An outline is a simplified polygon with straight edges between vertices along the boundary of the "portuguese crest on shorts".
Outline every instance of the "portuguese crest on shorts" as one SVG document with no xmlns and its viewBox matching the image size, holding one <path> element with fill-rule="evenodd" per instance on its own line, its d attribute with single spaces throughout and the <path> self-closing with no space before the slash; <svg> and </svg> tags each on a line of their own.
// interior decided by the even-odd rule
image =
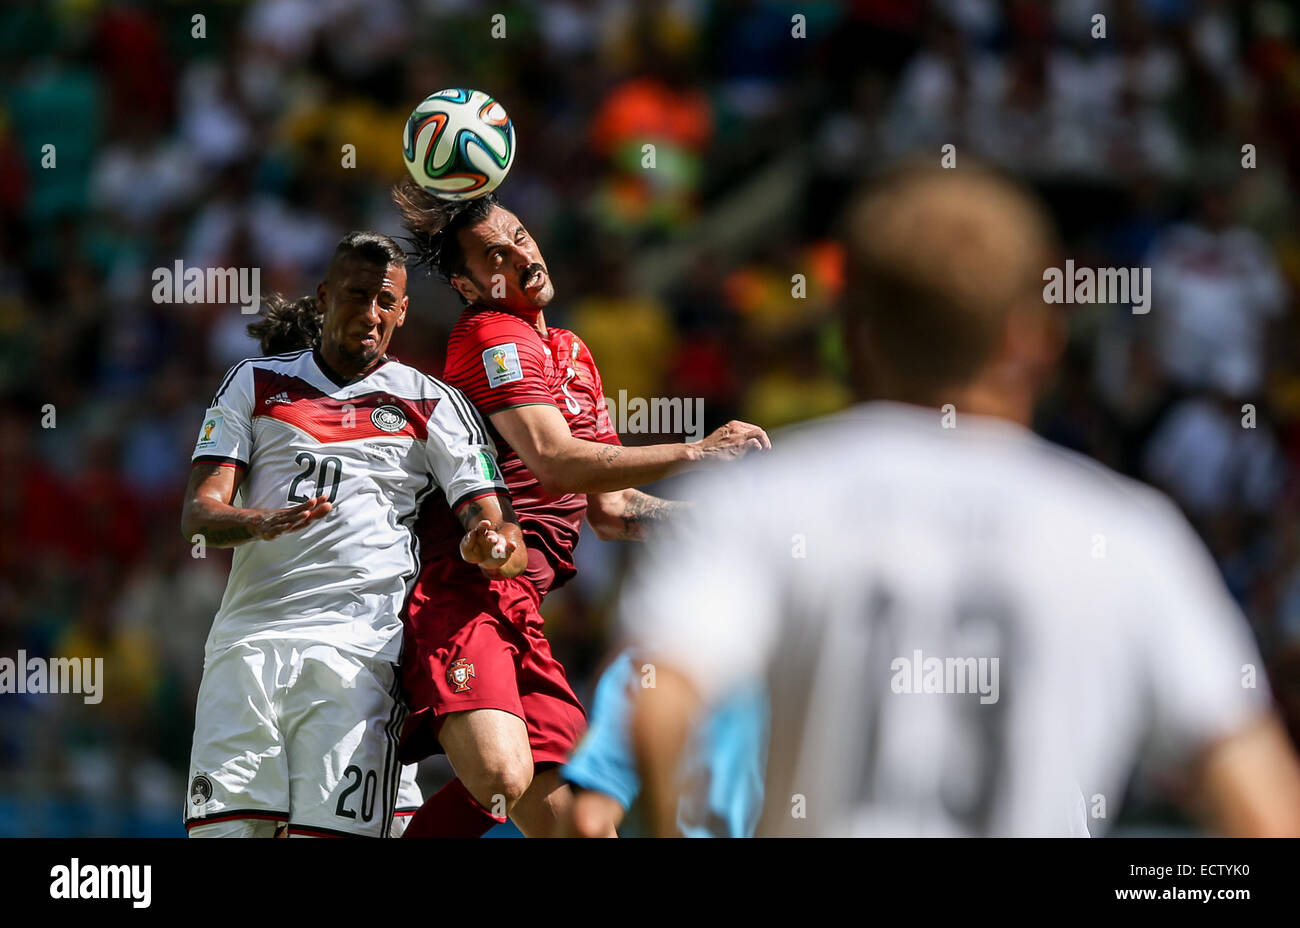
<svg viewBox="0 0 1300 928">
<path fill-rule="evenodd" d="M 470 691 L 468 680 L 475 676 L 474 665 L 464 658 L 458 658 L 448 667 L 447 676 L 448 682 L 455 687 L 454 693 Z"/>
</svg>

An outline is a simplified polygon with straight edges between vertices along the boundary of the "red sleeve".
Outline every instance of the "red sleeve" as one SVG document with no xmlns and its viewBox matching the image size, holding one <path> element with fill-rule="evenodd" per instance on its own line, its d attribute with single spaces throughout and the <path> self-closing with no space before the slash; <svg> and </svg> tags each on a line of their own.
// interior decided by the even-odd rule
<svg viewBox="0 0 1300 928">
<path fill-rule="evenodd" d="M 585 342 L 578 340 L 580 345 L 578 361 L 586 366 L 590 372 L 595 390 L 595 441 L 615 445 L 621 445 L 621 439 L 608 414 L 601 375 L 592 355 Z"/>
<path fill-rule="evenodd" d="M 449 344 L 443 379 L 465 393 L 484 417 L 508 407 L 529 404 L 555 405 L 554 389 L 547 376 L 548 364 L 540 336 L 526 321 L 504 313 L 491 313 L 474 318 L 452 338 Z"/>
</svg>

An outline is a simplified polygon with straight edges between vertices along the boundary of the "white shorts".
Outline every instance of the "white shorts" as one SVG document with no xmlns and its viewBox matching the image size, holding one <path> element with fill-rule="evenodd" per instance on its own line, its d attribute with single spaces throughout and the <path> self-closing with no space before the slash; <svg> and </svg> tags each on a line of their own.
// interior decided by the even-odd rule
<svg viewBox="0 0 1300 928">
<path fill-rule="evenodd" d="M 287 824 L 290 834 L 385 837 L 390 834 L 398 802 L 399 776 L 404 783 L 400 803 L 407 808 L 420 805 L 414 765 L 404 771 L 397 761 L 397 743 L 406 710 L 400 699 L 398 669 L 389 662 L 365 658 L 320 643 L 280 639 L 242 642 L 207 661 L 199 691 L 184 823 L 192 835 L 215 834 L 222 829 L 203 827 L 238 819 Z"/>
<path fill-rule="evenodd" d="M 409 764 L 402 767 L 393 821 L 390 830 L 390 837 L 401 837 L 411 817 L 423 804 L 422 792 L 416 780 L 418 764 Z"/>
</svg>

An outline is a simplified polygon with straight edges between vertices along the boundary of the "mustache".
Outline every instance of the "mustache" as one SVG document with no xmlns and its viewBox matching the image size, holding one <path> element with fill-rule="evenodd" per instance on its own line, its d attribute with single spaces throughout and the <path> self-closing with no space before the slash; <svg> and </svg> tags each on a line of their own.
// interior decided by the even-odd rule
<svg viewBox="0 0 1300 928">
<path fill-rule="evenodd" d="M 546 268 L 540 263 L 533 263 L 526 267 L 521 273 L 519 279 L 519 283 L 522 288 L 527 280 L 537 271 L 546 272 Z"/>
</svg>

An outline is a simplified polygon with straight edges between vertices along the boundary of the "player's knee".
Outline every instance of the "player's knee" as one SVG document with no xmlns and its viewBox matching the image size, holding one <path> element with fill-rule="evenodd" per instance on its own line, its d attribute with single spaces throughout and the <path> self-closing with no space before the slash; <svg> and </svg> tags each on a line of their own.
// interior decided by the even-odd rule
<svg viewBox="0 0 1300 928">
<path fill-rule="evenodd" d="M 500 817 L 508 816 L 515 805 L 531 785 L 533 771 L 531 763 L 505 753 L 478 759 L 477 763 L 461 774 L 462 783 L 474 798 L 493 815 Z"/>
<path fill-rule="evenodd" d="M 485 771 L 479 789 L 475 791 L 476 796 L 490 812 L 496 815 L 508 815 L 510 811 L 531 785 L 532 779 L 531 765 L 503 760 L 488 766 Z"/>
</svg>

